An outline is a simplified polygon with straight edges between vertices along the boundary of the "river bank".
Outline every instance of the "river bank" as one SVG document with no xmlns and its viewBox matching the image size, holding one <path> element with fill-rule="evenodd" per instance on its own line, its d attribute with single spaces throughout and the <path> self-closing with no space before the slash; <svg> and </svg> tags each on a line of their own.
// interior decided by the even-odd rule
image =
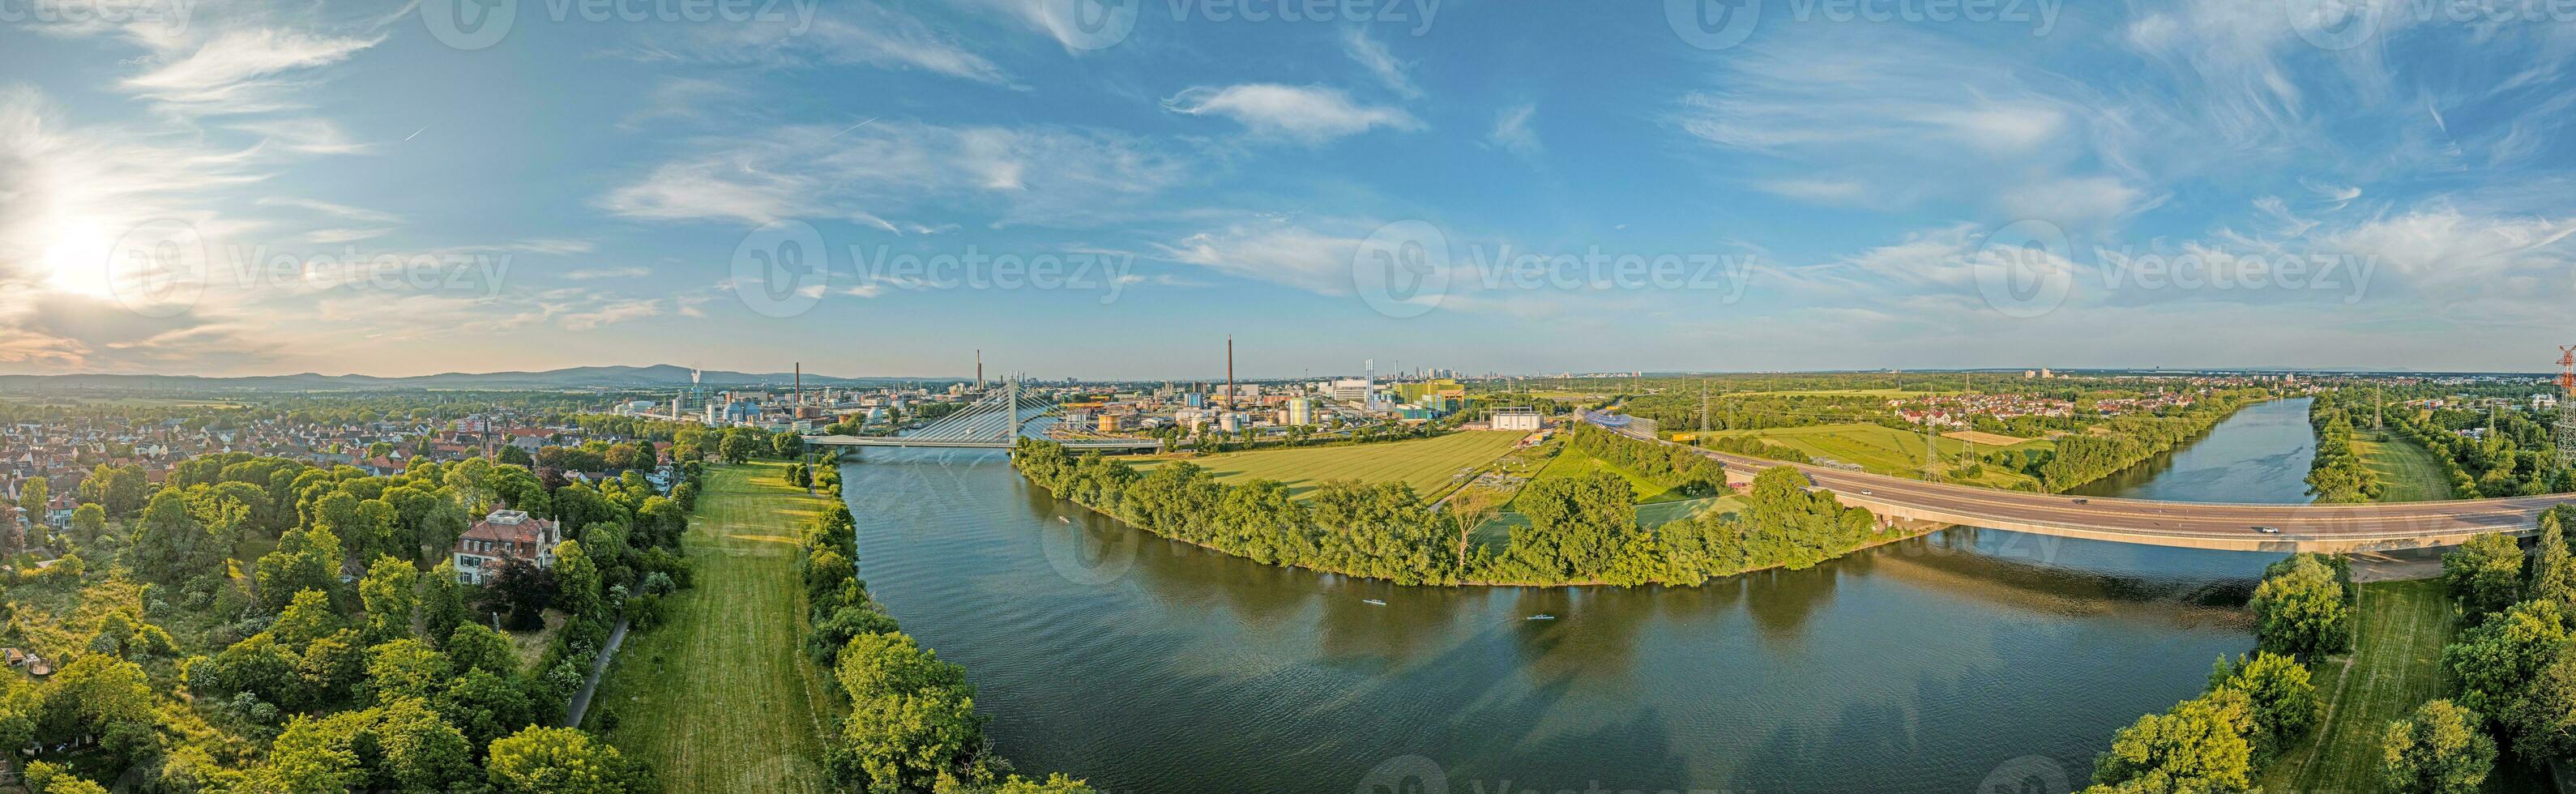
<svg viewBox="0 0 2576 794">
<path fill-rule="evenodd" d="M 1759 571 L 1690 588 L 1530 587 L 1427 588 L 1272 566 L 1152 536 L 1070 503 L 1025 480 L 996 453 L 873 452 L 843 468 L 871 590 L 913 635 L 969 669 L 997 751 L 1031 768 L 1068 771 L 1106 790 L 1350 792 L 1390 765 L 1427 765 L 1453 790 L 1566 790 L 1863 790 L 1926 794 L 1975 790 L 1992 775 L 2030 771 L 2078 782 L 2114 728 L 2199 689 L 2213 657 L 2243 650 L 2251 627 L 2239 606 L 2269 555 L 2134 546 L 1956 527 L 1874 546 L 1807 569 Z"/>
</svg>

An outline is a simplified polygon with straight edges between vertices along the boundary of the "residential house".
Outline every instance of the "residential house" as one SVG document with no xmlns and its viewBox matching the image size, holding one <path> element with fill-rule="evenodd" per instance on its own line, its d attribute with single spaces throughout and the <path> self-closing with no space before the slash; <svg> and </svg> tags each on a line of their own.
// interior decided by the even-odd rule
<svg viewBox="0 0 2576 794">
<path fill-rule="evenodd" d="M 462 534 L 453 550 L 452 557 L 461 583 L 485 584 L 508 559 L 524 560 L 541 569 L 550 568 L 554 560 L 555 547 L 561 542 L 561 532 L 556 522 L 532 517 L 523 511 L 502 509 L 493 512 Z"/>
</svg>

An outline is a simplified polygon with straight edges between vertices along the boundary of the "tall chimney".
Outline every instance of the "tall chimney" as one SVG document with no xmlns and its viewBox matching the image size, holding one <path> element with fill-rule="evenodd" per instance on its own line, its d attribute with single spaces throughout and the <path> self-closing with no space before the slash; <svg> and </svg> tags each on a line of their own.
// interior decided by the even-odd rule
<svg viewBox="0 0 2576 794">
<path fill-rule="evenodd" d="M 801 384 L 801 361 L 794 364 L 794 404 L 801 408 L 804 404 L 804 399 Z"/>
<path fill-rule="evenodd" d="M 1227 338 L 1227 385 L 1224 397 L 1224 408 L 1229 411 L 1235 408 L 1235 392 L 1233 346 L 1230 334 Z"/>
<path fill-rule="evenodd" d="M 980 392 L 983 388 L 985 383 L 980 358 L 980 349 L 975 349 L 975 371 L 976 389 Z"/>
</svg>

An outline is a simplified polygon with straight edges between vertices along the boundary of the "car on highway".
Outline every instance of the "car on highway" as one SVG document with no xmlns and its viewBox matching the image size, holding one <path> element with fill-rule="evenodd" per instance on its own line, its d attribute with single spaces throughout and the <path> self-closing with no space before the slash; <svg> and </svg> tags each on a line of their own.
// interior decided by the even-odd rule
<svg viewBox="0 0 2576 794">
<path fill-rule="evenodd" d="M 2260 525 L 2252 527 L 2254 531 L 2265 534 L 2278 534 L 2282 531 L 2279 528 L 2271 526 L 2263 526 Z"/>
<path fill-rule="evenodd" d="M 2072 500 L 2073 504 L 2081 505 L 2089 503 L 2089 500 L 2084 498 L 2077 498 Z"/>
</svg>

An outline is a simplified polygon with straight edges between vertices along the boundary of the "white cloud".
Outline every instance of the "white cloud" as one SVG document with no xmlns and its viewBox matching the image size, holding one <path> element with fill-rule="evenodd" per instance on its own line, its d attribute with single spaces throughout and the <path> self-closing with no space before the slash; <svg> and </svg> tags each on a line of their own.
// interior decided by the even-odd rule
<svg viewBox="0 0 2576 794">
<path fill-rule="evenodd" d="M 1365 28 L 1354 27 L 1346 29 L 1343 41 L 1346 54 L 1362 66 L 1391 91 L 1408 99 L 1418 99 L 1424 94 L 1406 72 L 1407 65 L 1395 58 L 1384 44 L 1368 36 Z"/>
<path fill-rule="evenodd" d="M 1999 209 L 2014 219 L 2041 219 L 2063 224 L 2086 223 L 2120 218 L 2152 204 L 2142 192 L 2110 177 L 2094 176 L 2071 178 L 2049 179 L 2005 189 L 1997 198 Z"/>
<path fill-rule="evenodd" d="M 853 130 L 831 125 L 795 126 L 754 137 L 705 140 L 706 153 L 658 164 L 640 181 L 612 190 L 598 201 L 602 207 L 626 217 L 673 220 L 726 220 L 754 226 L 785 218 L 841 219 L 896 231 L 935 231 L 943 226 L 900 220 L 902 214 L 937 210 L 980 209 L 1001 223 L 1084 226 L 1191 177 L 1195 164 L 1123 134 L 1047 127 L 949 127 L 886 119 Z"/>
<path fill-rule="evenodd" d="M 1292 287 L 1313 293 L 1337 296 L 1353 294 L 1354 284 L 1351 260 L 1362 240 L 1357 236 L 1318 232 L 1285 219 L 1272 219 L 1236 224 L 1223 229 L 1189 235 L 1173 244 L 1158 246 L 1168 259 L 1226 274 Z"/>
<path fill-rule="evenodd" d="M 1203 86 L 1188 89 L 1164 101 L 1167 110 L 1190 115 L 1215 115 L 1234 119 L 1257 135 L 1292 139 L 1312 144 L 1357 134 L 1378 127 L 1402 130 L 1421 129 L 1421 123 L 1399 108 L 1359 105 L 1338 89 L 1274 84 L 1242 84 L 1219 88 Z"/>
<path fill-rule="evenodd" d="M 180 49 L 164 54 L 160 67 L 125 81 L 125 88 L 189 115 L 210 115 L 260 113 L 295 107 L 300 103 L 283 96 L 284 90 L 299 85 L 287 74 L 341 61 L 384 40 L 380 37 L 331 36 L 284 29 L 246 27 L 224 30 L 190 49 Z"/>
<path fill-rule="evenodd" d="M 1531 125 L 1536 109 L 1535 103 L 1524 103 L 1503 109 L 1498 115 L 1494 126 L 1487 136 L 1487 142 L 1491 145 L 1524 158 L 1534 158 L 1540 154 L 1543 147 Z"/>
<path fill-rule="evenodd" d="M 936 32 L 911 15 L 869 1 L 831 6 L 836 15 L 815 19 L 808 30 L 773 22 L 693 27 L 677 43 L 651 45 L 633 54 L 643 59 L 762 65 L 773 67 L 862 66 L 891 70 L 916 70 L 1000 86 L 1013 86 L 1013 81 L 997 64 Z"/>
<path fill-rule="evenodd" d="M 638 266 L 623 267 L 581 269 L 564 272 L 561 277 L 572 280 L 590 280 L 636 278 L 650 275 L 650 269 Z"/>
</svg>

